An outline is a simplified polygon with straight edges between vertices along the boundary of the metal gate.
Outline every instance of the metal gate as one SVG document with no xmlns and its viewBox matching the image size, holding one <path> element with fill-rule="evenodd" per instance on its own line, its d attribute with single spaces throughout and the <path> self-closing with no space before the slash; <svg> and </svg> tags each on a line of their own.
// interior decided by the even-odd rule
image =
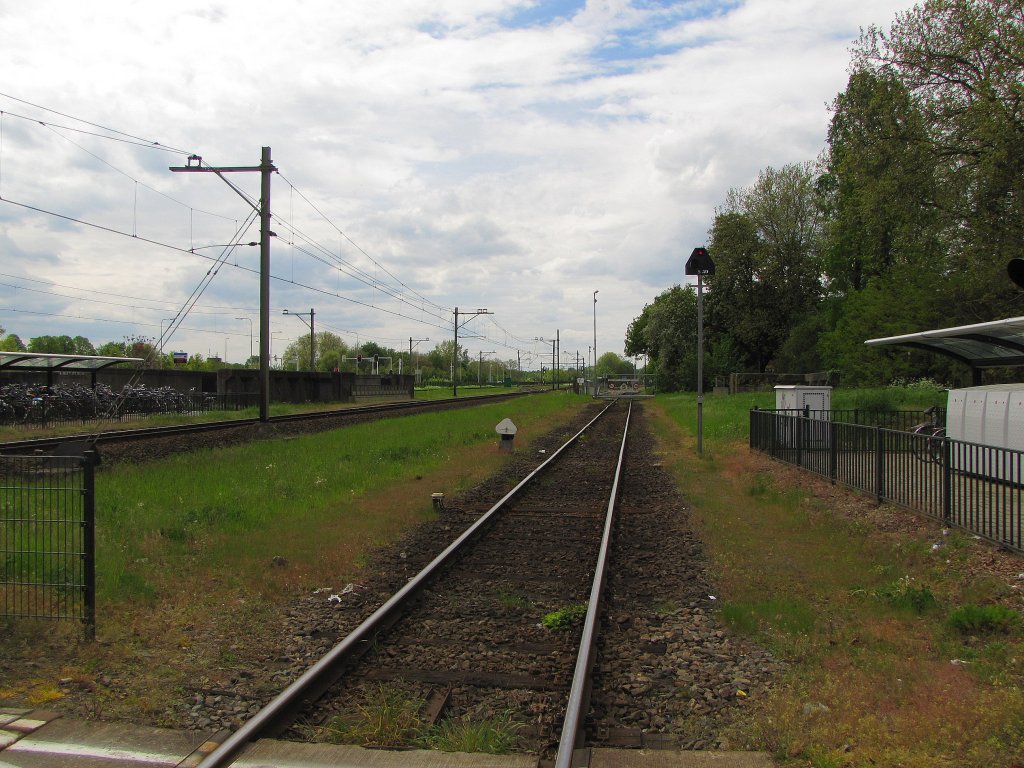
<svg viewBox="0 0 1024 768">
<path fill-rule="evenodd" d="M 95 630 L 95 556 L 94 453 L 78 456 L 0 456 L 0 618 L 69 619 L 83 621 L 87 637 L 93 637 Z"/>
</svg>

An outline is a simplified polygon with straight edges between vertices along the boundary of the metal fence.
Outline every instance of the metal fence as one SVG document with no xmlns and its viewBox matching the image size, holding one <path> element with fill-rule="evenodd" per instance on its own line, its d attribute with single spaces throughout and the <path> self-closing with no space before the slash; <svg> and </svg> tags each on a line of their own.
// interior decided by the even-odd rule
<svg viewBox="0 0 1024 768">
<path fill-rule="evenodd" d="M 73 394 L 60 389 L 55 393 L 45 393 L 15 396 L 10 392 L 0 391 L 0 426 L 10 426 L 30 429 L 66 424 L 93 424 L 101 422 L 129 422 L 166 414 L 183 415 L 197 415 L 214 411 L 232 411 L 258 406 L 259 394 L 241 393 L 226 393 L 222 394 L 195 392 L 181 393 L 168 388 L 150 389 L 138 388 L 126 396 L 117 394 L 105 399 L 98 398 L 86 388 L 79 388 Z"/>
<path fill-rule="evenodd" d="M 0 618 L 70 619 L 83 621 L 87 637 L 93 637 L 95 630 L 95 549 L 94 454 L 87 452 L 85 456 L 0 456 Z"/>
<path fill-rule="evenodd" d="M 750 415 L 750 447 L 780 460 L 803 468 L 839 484 L 874 495 L 881 502 L 890 502 L 922 513 L 1018 551 L 1024 551 L 1024 452 L 954 440 L 944 436 L 836 421 L 836 411 L 816 414 L 832 418 L 815 418 L 792 413 L 754 410 Z M 917 412 L 917 423 L 928 421 Z"/>
</svg>

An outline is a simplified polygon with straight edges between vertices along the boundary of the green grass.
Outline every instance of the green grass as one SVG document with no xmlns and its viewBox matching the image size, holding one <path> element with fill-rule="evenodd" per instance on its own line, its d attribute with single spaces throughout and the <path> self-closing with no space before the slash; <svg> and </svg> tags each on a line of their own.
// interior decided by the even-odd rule
<svg viewBox="0 0 1024 768">
<path fill-rule="evenodd" d="M 949 625 L 964 635 L 981 634 L 1008 634 L 1016 632 L 1021 627 L 1021 617 L 1018 612 L 1008 607 L 997 604 L 981 606 L 970 604 L 956 609 L 949 615 Z"/>
<path fill-rule="evenodd" d="M 510 716 L 482 721 L 445 720 L 421 732 L 418 742 L 428 748 L 448 752 L 480 753 L 489 754 L 508 754 L 514 750 L 518 741 L 518 733 L 522 725 L 513 721 Z"/>
<path fill-rule="evenodd" d="M 911 768 L 938 766 L 1011 767 L 1024 764 L 1024 642 L 1015 613 L 998 604 L 1014 595 L 1000 580 L 976 575 L 968 560 L 982 545 L 954 531 L 933 551 L 936 529 L 923 524 L 888 533 L 881 528 L 891 516 L 912 513 L 877 508 L 864 497 L 845 493 L 796 470 L 750 453 L 745 444 L 750 406 L 773 407 L 772 393 L 706 398 L 704 456 L 695 454 L 695 398 L 691 395 L 660 395 L 652 405 L 661 454 L 690 503 L 693 519 L 713 561 L 718 616 L 731 631 L 767 647 L 788 665 L 785 677 L 772 691 L 751 691 L 748 723 L 734 731 L 735 743 L 769 751 L 782 766 L 836 766 L 899 765 Z M 900 409 L 921 409 L 935 390 L 903 388 L 896 394 L 834 391 L 832 404 L 838 408 L 892 405 Z"/>
<path fill-rule="evenodd" d="M 747 439 L 749 435 L 749 411 L 756 407 L 762 409 L 773 409 L 775 405 L 775 391 L 733 394 L 705 394 L 703 410 L 703 436 L 706 450 L 714 450 L 716 445 L 740 439 Z M 851 389 L 835 388 L 832 392 L 832 409 L 891 410 L 922 410 L 933 405 L 945 407 L 947 399 L 943 390 L 926 382 L 912 385 L 864 389 Z M 696 392 L 684 392 L 657 395 L 657 402 L 678 424 L 689 432 L 696 433 Z"/>
<path fill-rule="evenodd" d="M 329 546 L 349 553 L 349 560 L 391 535 L 399 524 L 380 509 L 368 515 L 364 507 L 393 487 L 439 471 L 466 447 L 496 444 L 495 425 L 507 416 L 527 427 L 544 422 L 551 415 L 585 402 L 571 396 L 535 396 L 468 409 L 387 419 L 323 433 L 179 455 L 144 465 L 119 465 L 99 473 L 97 483 L 98 588 L 102 601 L 153 600 L 169 586 L 166 574 L 201 567 L 231 585 L 252 580 L 252 575 L 263 573 L 276 555 L 297 566 L 328 556 Z M 431 515 L 430 493 L 446 488 L 417 486 L 419 517 Z"/>
<path fill-rule="evenodd" d="M 418 713 L 423 703 L 410 696 L 398 687 L 381 684 L 369 693 L 366 700 L 355 712 L 340 714 L 332 718 L 313 735 L 315 739 L 332 743 L 387 747 L 407 746 L 421 729 L 422 723 Z"/>
</svg>

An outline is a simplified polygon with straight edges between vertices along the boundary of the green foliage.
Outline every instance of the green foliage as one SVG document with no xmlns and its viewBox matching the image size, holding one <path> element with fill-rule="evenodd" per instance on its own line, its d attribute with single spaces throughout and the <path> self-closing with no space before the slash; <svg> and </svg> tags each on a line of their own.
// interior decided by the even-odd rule
<svg viewBox="0 0 1024 768">
<path fill-rule="evenodd" d="M 12 333 L 0 338 L 0 351 L 19 352 L 27 351 L 27 347 L 17 334 Z"/>
<path fill-rule="evenodd" d="M 950 614 L 948 621 L 951 627 L 963 634 L 1009 634 L 1018 631 L 1021 626 L 1021 616 L 1017 611 L 999 604 L 987 605 L 966 605 L 956 609 Z"/>
<path fill-rule="evenodd" d="M 482 721 L 445 720 L 422 732 L 418 740 L 422 745 L 432 749 L 451 752 L 494 754 L 508 754 L 515 749 L 521 724 L 513 721 L 509 713 L 503 717 Z"/>
<path fill-rule="evenodd" d="M 277 554 L 292 559 L 316 557 L 322 543 L 317 526 L 332 526 L 350 512 L 350 503 L 367 492 L 421 476 L 447 462 L 453 446 L 485 444 L 496 439 L 492 427 L 507 415 L 519 424 L 547 417 L 573 406 L 573 402 L 547 395 L 447 412 L 391 419 L 290 439 L 285 449 L 276 441 L 259 441 L 224 449 L 174 455 L 161 461 L 137 465 L 120 464 L 103 471 L 97 483 L 97 529 L 98 589 L 103 600 L 116 601 L 127 597 L 119 588 L 124 578 L 154 582 L 168 569 L 167 562 L 181 564 L 200 553 L 210 569 L 232 572 L 237 558 L 255 558 L 265 562 Z M 389 524 L 386 517 L 352 520 L 353 541 Z M 244 554 L 237 545 L 240 535 L 247 541 Z"/>
<path fill-rule="evenodd" d="M 920 615 L 937 608 L 938 604 L 934 595 L 928 585 L 915 586 L 911 577 L 905 577 L 873 591 L 876 597 L 899 611 L 909 612 Z"/>
<path fill-rule="evenodd" d="M 318 734 L 323 740 L 340 744 L 354 744 L 364 746 L 394 747 L 407 745 L 423 725 L 418 713 L 423 703 L 414 699 L 399 687 L 381 684 L 367 693 L 366 699 L 355 712 L 340 714 L 332 718 L 319 730 Z"/>
<path fill-rule="evenodd" d="M 542 625 L 549 630 L 558 632 L 568 630 L 581 621 L 586 615 L 588 606 L 587 603 L 581 603 L 564 607 L 556 611 L 546 614 L 541 621 Z"/>
<path fill-rule="evenodd" d="M 967 370 L 953 359 L 908 349 L 865 347 L 864 340 L 1020 315 L 1021 294 L 1005 274 L 1009 260 L 1024 257 L 1024 110 L 1020 108 L 1024 78 L 1024 15 L 1012 0 L 927 0 L 898 15 L 889 32 L 870 26 L 855 45 L 847 88 L 834 99 L 825 153 L 818 162 L 765 169 L 750 187 L 730 190 L 710 226 L 709 251 L 718 269 L 708 280 L 706 349 L 717 352 L 710 375 L 768 369 L 790 373 L 835 369 L 844 384 L 879 386 L 895 380 L 928 377 L 948 385 L 967 381 Z M 658 299 L 631 323 L 626 335 L 626 353 L 648 352 L 657 371 L 662 392 L 693 388 L 694 322 L 687 313 L 661 313 L 662 328 L 654 328 Z"/>
<path fill-rule="evenodd" d="M 628 374 L 633 372 L 633 365 L 631 361 L 623 358 L 614 352 L 610 351 L 599 356 L 597 363 L 597 372 L 599 376 L 616 375 Z"/>
<path fill-rule="evenodd" d="M 722 604 L 719 608 L 722 619 L 732 630 L 743 634 L 752 635 L 763 629 L 789 635 L 806 635 L 814 629 L 816 619 L 814 610 L 806 601 L 796 598 L 781 597 L 758 602 L 732 602 Z"/>
</svg>

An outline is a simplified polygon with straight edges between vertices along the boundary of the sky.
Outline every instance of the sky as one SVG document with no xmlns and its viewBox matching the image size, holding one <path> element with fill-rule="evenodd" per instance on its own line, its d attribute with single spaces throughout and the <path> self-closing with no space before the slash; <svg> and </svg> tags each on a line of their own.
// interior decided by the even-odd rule
<svg viewBox="0 0 1024 768">
<path fill-rule="evenodd" d="M 259 166 L 262 146 L 272 151 L 271 350 L 279 358 L 289 342 L 308 331 L 303 319 L 283 313 L 314 312 L 316 329 L 337 332 L 350 346 L 372 340 L 384 347 L 428 349 L 453 337 L 454 309 L 494 313 L 460 319 L 460 338 L 473 358 L 518 360 L 528 369 L 550 360 L 550 339 L 559 337 L 563 365 L 596 350 L 622 354 L 626 327 L 660 292 L 687 280 L 682 269 L 693 247 L 705 245 L 715 212 L 731 189 L 751 186 L 763 169 L 814 160 L 824 151 L 830 104 L 847 82 L 851 47 L 863 27 L 888 27 L 913 4 L 902 0 L 623 0 L 533 2 L 529 0 L 234 0 L 162 3 L 122 0 L 0 0 L 0 326 L 26 340 L 38 335 L 84 335 L 95 344 L 135 336 L 164 338 L 164 349 L 242 361 L 259 348 L 259 248 L 228 244 L 259 240 L 258 222 L 246 224 L 260 197 L 259 173 L 174 173 L 171 166 L 239 167 Z"/>
</svg>

